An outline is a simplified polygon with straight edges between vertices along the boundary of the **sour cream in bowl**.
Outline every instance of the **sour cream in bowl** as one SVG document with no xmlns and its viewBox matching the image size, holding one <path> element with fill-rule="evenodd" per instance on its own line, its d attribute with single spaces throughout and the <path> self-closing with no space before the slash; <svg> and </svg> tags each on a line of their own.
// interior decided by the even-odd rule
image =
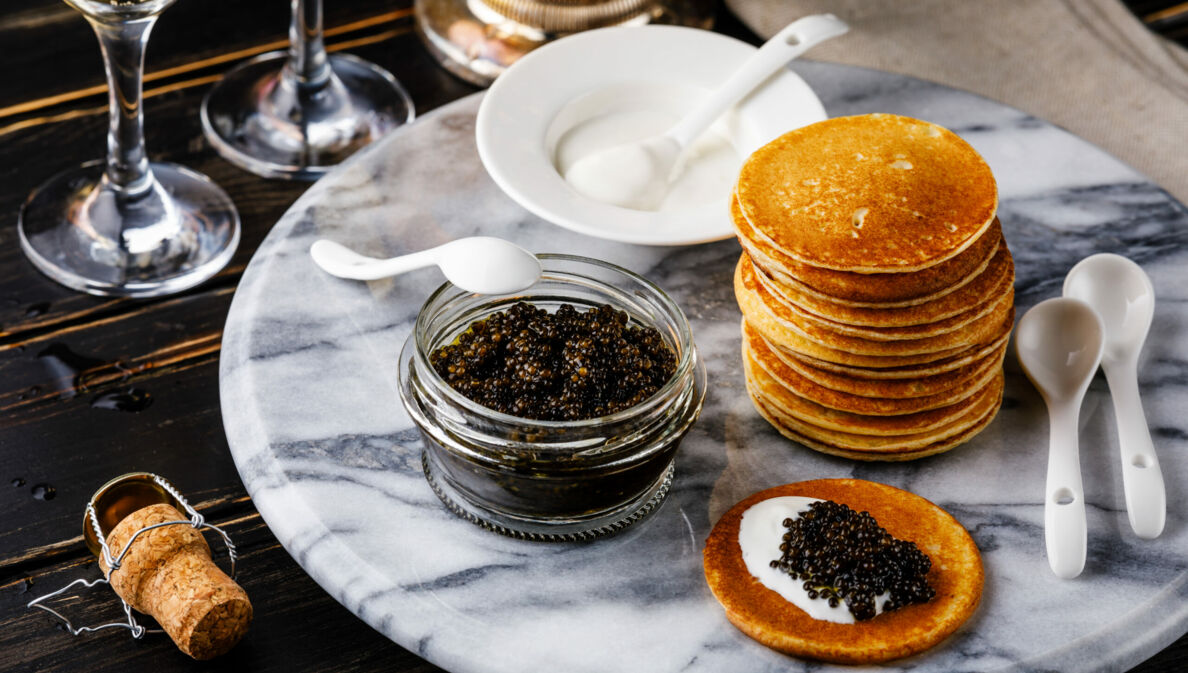
<svg viewBox="0 0 1188 673">
<path fill-rule="evenodd" d="M 548 222 L 588 235 L 623 242 L 653 245 L 685 245 L 725 239 L 733 235 L 727 200 L 744 157 L 784 132 L 825 119 L 824 107 L 808 85 L 790 69 L 782 71 L 724 115 L 690 147 L 665 200 L 654 210 L 639 210 L 611 205 L 585 196 L 564 178 L 568 168 L 590 151 L 655 135 L 679 120 L 688 109 L 732 74 L 756 49 L 737 39 L 703 30 L 669 26 L 637 26 L 595 30 L 568 37 L 534 51 L 506 71 L 487 92 L 477 116 L 476 139 L 481 160 L 493 180 L 517 203 Z"/>
</svg>

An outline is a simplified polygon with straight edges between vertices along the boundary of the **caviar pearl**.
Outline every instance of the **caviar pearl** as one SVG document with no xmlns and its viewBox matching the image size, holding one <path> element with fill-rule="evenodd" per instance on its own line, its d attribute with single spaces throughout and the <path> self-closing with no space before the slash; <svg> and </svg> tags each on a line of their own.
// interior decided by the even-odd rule
<svg viewBox="0 0 1188 673">
<path fill-rule="evenodd" d="M 812 502 L 795 520 L 783 522 L 788 541 L 779 544 L 781 555 L 776 561 L 779 568 L 787 567 L 790 577 L 809 578 L 803 585 L 810 599 L 829 598 L 834 590 L 845 595 L 845 602 L 855 619 L 860 621 L 874 618 L 877 613 L 876 598 L 887 595 L 882 611 L 931 600 L 936 594 L 926 579 L 932 562 L 914 543 L 894 538 L 867 512 L 857 512 L 846 505 L 829 501 Z"/>
<path fill-rule="evenodd" d="M 863 603 L 866 596 L 873 595 L 873 611 L 875 615 L 908 603 L 901 599 L 891 600 L 890 591 L 876 591 L 878 583 L 865 576 L 853 581 L 846 574 L 846 563 L 839 545 L 822 544 L 790 545 L 788 553 L 782 555 L 777 549 L 785 534 L 795 539 L 797 534 L 789 528 L 814 511 L 814 505 L 825 501 L 797 496 L 783 496 L 760 501 L 745 511 L 740 522 L 739 539 L 744 565 L 759 582 L 818 620 L 849 624 L 859 621 L 850 607 L 852 601 Z M 833 525 L 848 524 L 852 519 L 858 523 L 864 540 L 875 540 L 866 526 L 872 524 L 877 528 L 877 522 L 866 513 L 848 514 L 833 507 L 834 502 L 824 507 L 828 514 L 813 513 L 811 518 Z M 862 558 L 857 564 L 878 575 L 881 561 Z M 817 594 L 816 598 L 810 598 L 809 590 Z M 858 611 L 865 616 L 865 606 Z M 930 567 L 931 562 L 921 554 Z"/>
<path fill-rule="evenodd" d="M 475 322 L 453 343 L 437 349 L 429 357 L 431 365 L 450 386 L 473 401 L 500 412 L 529 419 L 567 421 L 606 416 L 635 406 L 655 394 L 675 374 L 676 356 L 655 328 L 630 325 L 628 314 L 605 304 L 580 313 L 570 304 L 562 304 L 554 314 L 521 301 L 510 308 Z"/>
</svg>

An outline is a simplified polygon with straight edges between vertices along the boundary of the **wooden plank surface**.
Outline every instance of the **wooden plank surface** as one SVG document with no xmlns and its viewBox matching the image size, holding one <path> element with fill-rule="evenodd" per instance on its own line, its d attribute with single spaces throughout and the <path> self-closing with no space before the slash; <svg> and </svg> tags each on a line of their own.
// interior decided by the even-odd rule
<svg viewBox="0 0 1188 673">
<path fill-rule="evenodd" d="M 22 256 L 14 230 L 19 205 L 33 188 L 56 172 L 102 155 L 106 122 L 105 89 L 97 44 L 83 18 L 58 0 L 0 3 L 0 83 L 0 277 L 0 671 L 258 670 L 263 671 L 438 671 L 369 628 L 324 593 L 279 546 L 246 496 L 228 452 L 219 412 L 217 366 L 222 326 L 240 273 L 268 229 L 308 185 L 259 179 L 219 159 L 202 137 L 196 110 L 209 85 L 236 62 L 285 44 L 289 4 L 279 0 L 185 0 L 166 11 L 153 33 L 147 59 L 146 130 L 151 158 L 182 163 L 207 173 L 231 194 L 243 218 L 243 240 L 232 263 L 212 281 L 178 296 L 154 300 L 99 299 L 71 292 L 43 278 Z M 120 629 L 71 638 L 45 612 L 24 609 L 28 600 L 77 578 L 100 574 L 80 539 L 83 505 L 96 487 L 114 475 L 133 470 L 155 471 L 168 477 L 217 524 L 226 526 L 241 549 L 241 580 L 257 609 L 250 636 L 226 657 L 206 664 L 190 661 L 161 636 L 134 641 Z M 439 69 L 412 32 L 411 0 L 326 2 L 327 43 L 388 67 L 405 85 L 421 113 L 477 90 Z M 102 586 L 59 604 L 85 624 L 120 616 L 109 589 Z M 1136 669 L 1142 673 L 1180 672 L 1188 650 L 1188 637 Z M 718 29 L 755 42 L 755 38 L 723 10 Z"/>
<path fill-rule="evenodd" d="M 302 572 L 267 529 L 244 492 L 228 452 L 218 407 L 217 359 L 223 324 L 240 272 L 270 227 L 308 185 L 259 179 L 220 160 L 202 137 L 196 109 L 210 84 L 238 61 L 285 45 L 289 3 L 277 1 L 186 0 L 169 9 L 154 29 L 147 55 L 146 135 L 151 158 L 189 165 L 213 177 L 234 198 L 243 219 L 243 240 L 233 261 L 214 280 L 173 298 L 143 301 L 95 298 L 68 291 L 43 278 L 22 256 L 16 238 L 16 213 L 27 194 L 51 174 L 102 155 L 106 122 L 106 92 L 96 39 L 79 14 L 57 0 L 35 0 L 0 5 L 0 40 L 7 53 L 0 66 L 0 240 L 0 671 L 230 670 L 301 671 L 438 671 L 378 634 L 339 605 Z M 200 506 L 212 522 L 226 525 L 241 549 L 241 579 L 257 610 L 249 637 L 225 658 L 207 663 L 191 662 L 160 635 L 134 641 L 121 629 L 71 638 L 44 612 L 24 609 L 28 600 L 77 578 L 99 575 L 81 540 L 81 511 L 92 491 L 109 478 L 132 469 L 163 473 Z M 403 82 L 422 112 L 477 90 L 440 70 L 414 37 L 410 2 L 357 1 L 325 4 L 330 49 L 346 48 L 389 69 Z M 109 588 L 101 586 L 61 605 L 84 624 L 120 617 Z M 148 405 L 137 413 L 109 408 L 127 394 Z M 33 486 L 52 486 L 51 499 L 35 499 Z"/>
</svg>

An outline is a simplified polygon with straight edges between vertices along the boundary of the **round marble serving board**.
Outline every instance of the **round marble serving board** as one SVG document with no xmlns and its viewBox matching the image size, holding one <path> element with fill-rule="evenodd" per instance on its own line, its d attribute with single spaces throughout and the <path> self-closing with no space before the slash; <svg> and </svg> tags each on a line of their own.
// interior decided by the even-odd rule
<svg viewBox="0 0 1188 673">
<path fill-rule="evenodd" d="M 589 238 L 548 225 L 512 203 L 487 177 L 477 157 L 472 131 L 480 94 L 458 101 L 394 133 L 313 186 L 275 226 L 243 276 L 227 321 L 220 372 L 222 409 L 231 451 L 254 502 L 284 547 L 321 586 L 360 618 L 402 646 L 453 672 L 816 671 L 835 669 L 787 658 L 748 639 L 730 625 L 704 583 L 700 551 L 711 526 L 728 507 L 752 492 L 782 483 L 822 477 L 859 477 L 907 488 L 943 506 L 969 529 L 983 553 L 987 579 L 981 608 L 959 632 L 929 653 L 886 665 L 890 671 L 1119 671 L 1134 665 L 1188 631 L 1188 324 L 1188 211 L 1158 187 L 1094 147 L 1037 118 L 976 96 L 913 79 L 850 67 L 802 62 L 794 67 L 818 92 L 831 116 L 880 111 L 920 117 L 954 129 L 985 155 L 999 180 L 1003 228 L 1017 264 L 1018 311 L 1059 293 L 1063 275 L 1078 259 L 1101 250 L 1126 254 L 1148 269 L 1159 297 L 1151 337 L 1140 364 L 1142 393 L 1169 492 L 1168 528 L 1156 541 L 1137 540 L 1128 525 L 1119 471 L 1114 417 L 1104 378 L 1095 379 L 1082 411 L 1081 436 L 1089 530 L 1089 564 L 1077 580 L 1059 580 L 1049 571 L 1044 552 L 1042 500 L 1048 429 L 1043 403 L 1009 354 L 1004 407 L 996 420 L 974 440 L 948 454 L 908 464 L 864 464 L 820 455 L 781 438 L 755 413 L 743 389 L 738 316 L 730 276 L 740 250 L 735 241 L 680 248 L 637 247 Z M 336 280 L 316 270 L 306 251 L 315 238 L 325 236 L 377 257 L 404 253 L 472 234 L 504 236 L 537 252 L 577 253 L 613 261 L 645 275 L 672 294 L 687 314 L 709 369 L 710 387 L 702 417 L 681 446 L 672 495 L 654 515 L 617 536 L 586 544 L 529 543 L 495 535 L 451 515 L 438 501 L 420 473 L 420 438 L 399 404 L 395 360 L 424 298 L 442 281 L 435 269 L 370 284 Z"/>
</svg>

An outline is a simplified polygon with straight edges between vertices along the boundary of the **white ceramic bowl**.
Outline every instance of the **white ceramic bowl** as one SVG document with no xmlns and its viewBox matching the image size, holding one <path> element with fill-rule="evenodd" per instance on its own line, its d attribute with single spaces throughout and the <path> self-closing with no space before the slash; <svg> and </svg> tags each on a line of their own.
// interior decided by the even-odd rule
<svg viewBox="0 0 1188 673">
<path fill-rule="evenodd" d="M 480 157 L 490 176 L 516 202 L 547 221 L 587 235 L 630 243 L 656 245 L 687 245 L 729 238 L 733 233 L 728 210 L 729 189 L 719 197 L 682 210 L 650 212 L 627 209 L 591 200 L 572 189 L 553 166 L 557 140 L 570 128 L 593 117 L 634 107 L 657 105 L 678 114 L 723 81 L 757 48 L 733 38 L 704 30 L 669 26 L 641 26 L 600 29 L 571 36 L 533 51 L 506 71 L 487 92 L 477 116 L 476 137 Z M 785 132 L 826 118 L 822 103 L 804 81 L 790 70 L 783 70 L 718 121 L 716 128 L 728 136 L 742 158 Z"/>
</svg>

